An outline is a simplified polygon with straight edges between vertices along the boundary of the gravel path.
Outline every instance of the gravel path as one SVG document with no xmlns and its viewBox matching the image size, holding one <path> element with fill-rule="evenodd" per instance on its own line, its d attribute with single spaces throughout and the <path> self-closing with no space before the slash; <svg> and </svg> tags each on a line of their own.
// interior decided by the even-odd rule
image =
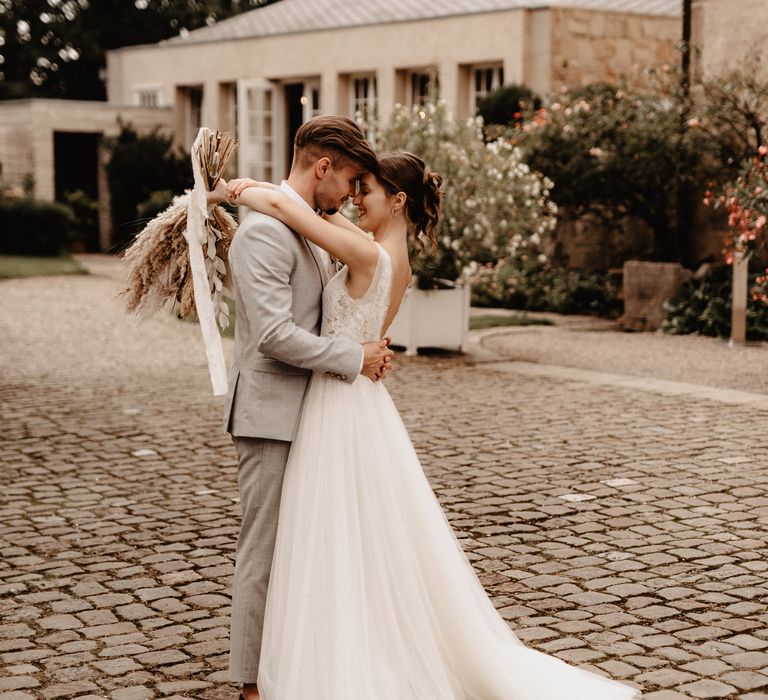
<svg viewBox="0 0 768 700">
<path fill-rule="evenodd" d="M 473 339 L 484 349 L 514 360 L 682 382 L 722 388 L 768 394 L 768 343 L 732 347 L 724 340 L 695 336 L 673 336 L 661 333 L 628 333 L 617 330 L 614 322 L 586 317 L 558 317 L 554 315 L 541 315 L 554 321 L 557 325 L 491 329 L 472 333 Z M 492 312 L 484 310 L 473 310 L 475 314 Z"/>
</svg>

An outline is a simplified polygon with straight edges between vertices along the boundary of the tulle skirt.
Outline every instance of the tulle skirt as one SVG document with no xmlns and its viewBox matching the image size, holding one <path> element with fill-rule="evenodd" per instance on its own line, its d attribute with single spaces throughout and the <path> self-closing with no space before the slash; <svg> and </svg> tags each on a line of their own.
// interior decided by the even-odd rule
<svg viewBox="0 0 768 700">
<path fill-rule="evenodd" d="M 275 553 L 269 588 L 258 683 L 264 700 L 629 700 L 641 697 L 636 689 L 569 665 L 558 659 L 523 646 L 490 602 L 464 554 L 427 481 L 400 416 L 383 383 L 373 383 L 361 376 L 352 385 L 315 373 L 309 386 L 285 475 Z"/>
</svg>

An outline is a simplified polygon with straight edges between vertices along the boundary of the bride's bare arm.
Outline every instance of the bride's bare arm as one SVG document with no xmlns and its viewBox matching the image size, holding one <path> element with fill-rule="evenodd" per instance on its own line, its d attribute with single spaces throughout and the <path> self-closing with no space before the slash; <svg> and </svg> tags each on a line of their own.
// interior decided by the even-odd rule
<svg viewBox="0 0 768 700">
<path fill-rule="evenodd" d="M 367 232 L 360 228 L 342 214 L 338 212 L 332 215 L 324 214 L 322 218 L 340 227 L 364 237 L 366 239 L 370 241 L 371 237 Z"/>
<path fill-rule="evenodd" d="M 378 252 L 372 240 L 356 227 L 357 235 L 350 235 L 350 229 L 320 217 L 310 210 L 294 202 L 279 191 L 254 188 L 244 189 L 237 199 L 238 203 L 278 219 L 303 236 L 348 265 L 351 271 L 375 268 L 378 261 Z"/>
</svg>

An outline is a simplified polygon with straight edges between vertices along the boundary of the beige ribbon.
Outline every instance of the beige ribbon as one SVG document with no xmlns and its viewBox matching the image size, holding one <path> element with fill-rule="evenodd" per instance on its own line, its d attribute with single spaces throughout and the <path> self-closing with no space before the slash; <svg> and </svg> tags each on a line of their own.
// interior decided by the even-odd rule
<svg viewBox="0 0 768 700">
<path fill-rule="evenodd" d="M 190 266 L 192 274 L 195 303 L 206 353 L 213 394 L 217 396 L 226 394 L 228 390 L 227 374 L 221 338 L 216 321 L 203 247 L 207 245 L 208 238 L 206 223 L 208 216 L 206 197 L 207 191 L 197 153 L 206 127 L 202 127 L 192 147 L 192 164 L 194 176 L 194 187 L 190 194 L 188 209 L 187 228 L 184 234 L 188 243 Z"/>
</svg>

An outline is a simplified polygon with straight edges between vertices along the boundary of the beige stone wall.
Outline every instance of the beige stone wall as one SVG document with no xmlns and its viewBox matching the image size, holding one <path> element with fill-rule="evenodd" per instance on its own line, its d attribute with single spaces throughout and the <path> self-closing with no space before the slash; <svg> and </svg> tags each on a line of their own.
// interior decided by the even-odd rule
<svg viewBox="0 0 768 700">
<path fill-rule="evenodd" d="M 25 103 L 9 103 L 0 106 L 0 163 L 2 170 L 0 177 L 4 183 L 12 185 L 21 185 L 27 176 L 34 176 L 35 168 L 35 155 L 29 125 L 29 111 Z"/>
<path fill-rule="evenodd" d="M 756 52 L 762 54 L 762 76 L 768 80 L 768 55 L 765 50 L 768 43 L 768 0 L 694 0 L 692 42 L 695 48 L 693 59 L 695 78 L 713 78 L 725 72 L 744 66 L 750 56 Z"/>
<path fill-rule="evenodd" d="M 623 75 L 636 74 L 638 68 L 678 63 L 681 57 L 674 47 L 682 35 L 682 21 L 677 18 L 660 17 L 610 12 L 599 12 L 568 8 L 551 8 L 550 15 L 552 55 L 551 62 L 551 87 L 556 90 L 561 86 L 579 86 L 601 80 L 615 80 Z"/>
</svg>

